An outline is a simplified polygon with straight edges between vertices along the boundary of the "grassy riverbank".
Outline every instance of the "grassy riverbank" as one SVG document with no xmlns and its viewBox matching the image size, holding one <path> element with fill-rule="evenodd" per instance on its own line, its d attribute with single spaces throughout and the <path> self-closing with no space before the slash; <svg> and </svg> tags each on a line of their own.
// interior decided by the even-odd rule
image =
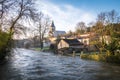
<svg viewBox="0 0 120 80">
<path fill-rule="evenodd" d="M 105 61 L 105 59 L 106 55 L 104 54 L 99 54 L 94 53 L 90 54 L 81 54 L 80 58 L 81 57 L 83 59 L 89 59 L 99 61 Z"/>
<path fill-rule="evenodd" d="M 98 61 L 100 61 L 112 63 L 119 63 L 120 65 L 120 55 L 118 54 L 114 55 L 110 55 L 103 53 L 105 54 L 100 54 L 96 53 L 98 54 L 94 53 L 90 53 L 92 54 L 81 54 L 80 58 L 81 57 L 83 59 L 88 59 Z"/>
</svg>

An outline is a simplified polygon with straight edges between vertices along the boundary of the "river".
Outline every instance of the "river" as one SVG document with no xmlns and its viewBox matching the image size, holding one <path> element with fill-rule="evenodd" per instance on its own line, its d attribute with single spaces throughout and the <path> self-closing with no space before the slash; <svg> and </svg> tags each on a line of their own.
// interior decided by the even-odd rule
<svg viewBox="0 0 120 80">
<path fill-rule="evenodd" d="M 120 66 L 113 64 L 111 64 L 100 62 L 88 60 L 83 60 L 78 57 L 63 56 L 59 55 L 55 55 L 51 53 L 47 52 L 42 52 L 30 50 L 22 49 L 15 49 L 14 52 L 13 56 L 5 65 L 1 65 L 0 68 L 0 80 L 120 80 Z"/>
</svg>

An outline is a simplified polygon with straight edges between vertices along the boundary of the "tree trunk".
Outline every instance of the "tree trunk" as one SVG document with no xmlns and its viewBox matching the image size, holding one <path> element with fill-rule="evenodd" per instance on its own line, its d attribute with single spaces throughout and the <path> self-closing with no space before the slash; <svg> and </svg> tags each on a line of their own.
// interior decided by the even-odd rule
<svg viewBox="0 0 120 80">
<path fill-rule="evenodd" d="M 43 42 L 44 41 L 41 41 L 40 44 L 40 48 L 43 49 L 43 45 L 44 47 Z"/>
</svg>

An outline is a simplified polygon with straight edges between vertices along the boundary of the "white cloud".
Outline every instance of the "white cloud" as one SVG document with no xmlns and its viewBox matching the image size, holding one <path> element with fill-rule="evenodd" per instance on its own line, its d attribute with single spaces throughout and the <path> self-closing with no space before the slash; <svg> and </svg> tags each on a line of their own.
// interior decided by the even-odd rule
<svg viewBox="0 0 120 80">
<path fill-rule="evenodd" d="M 57 30 L 64 30 L 66 31 L 70 30 L 74 30 L 75 28 L 76 23 L 80 21 L 85 21 L 83 22 L 88 23 L 94 20 L 95 18 L 94 14 L 91 13 L 86 11 L 79 8 L 77 8 L 73 6 L 68 4 L 64 5 L 58 5 L 45 0 L 39 0 L 41 1 L 37 2 L 39 6 L 38 8 L 44 13 L 48 15 L 48 17 L 49 15 L 51 19 L 54 20 L 55 25 Z"/>
</svg>

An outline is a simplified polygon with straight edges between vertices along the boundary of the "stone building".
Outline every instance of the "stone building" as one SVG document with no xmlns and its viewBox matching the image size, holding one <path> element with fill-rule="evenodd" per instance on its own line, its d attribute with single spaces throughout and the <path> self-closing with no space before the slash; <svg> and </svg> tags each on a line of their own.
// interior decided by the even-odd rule
<svg viewBox="0 0 120 80">
<path fill-rule="evenodd" d="M 64 31 L 56 30 L 56 28 L 53 21 L 52 20 L 51 26 L 49 28 L 49 39 L 51 43 L 55 43 L 56 39 L 61 36 L 67 33 Z"/>
<path fill-rule="evenodd" d="M 52 22 L 52 23 L 49 29 L 49 37 L 56 37 L 66 34 L 66 32 L 64 31 L 56 30 L 56 28 L 53 21 Z"/>
</svg>

